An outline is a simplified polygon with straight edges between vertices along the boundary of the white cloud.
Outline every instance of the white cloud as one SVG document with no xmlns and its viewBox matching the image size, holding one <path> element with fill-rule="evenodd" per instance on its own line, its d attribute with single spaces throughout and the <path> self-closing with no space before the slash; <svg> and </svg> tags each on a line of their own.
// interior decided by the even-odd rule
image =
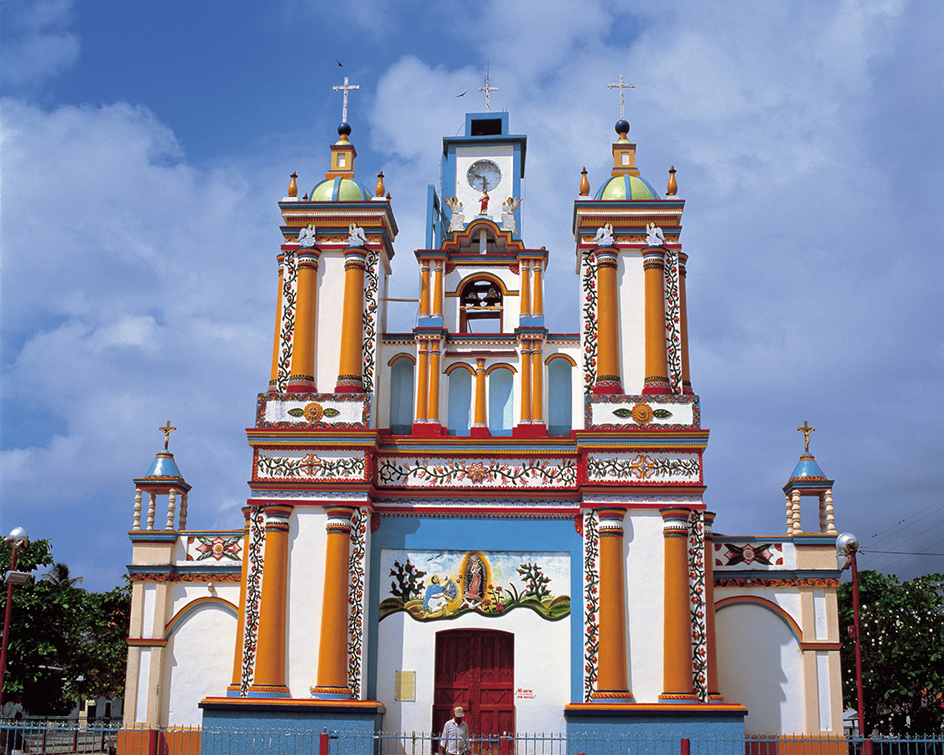
<svg viewBox="0 0 944 755">
<path fill-rule="evenodd" d="M 5 39 L 0 60 L 3 70 L 4 86 L 7 92 L 32 88 L 75 63 L 79 55 L 80 45 L 77 36 L 67 30 L 72 16 L 72 0 L 6 0 L 4 10 Z"/>
</svg>

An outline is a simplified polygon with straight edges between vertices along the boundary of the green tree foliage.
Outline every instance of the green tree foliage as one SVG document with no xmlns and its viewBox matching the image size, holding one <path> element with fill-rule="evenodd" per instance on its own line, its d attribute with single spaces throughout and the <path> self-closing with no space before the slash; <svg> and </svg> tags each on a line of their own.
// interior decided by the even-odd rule
<svg viewBox="0 0 944 755">
<path fill-rule="evenodd" d="M 944 574 L 930 574 L 905 582 L 874 571 L 861 571 L 859 577 L 865 730 L 869 733 L 939 735 L 944 727 L 944 585 Z M 842 646 L 843 702 L 847 708 L 857 708 L 855 650 L 852 638 Z M 853 603 L 851 582 L 839 586 L 839 618 L 842 629 L 853 625 Z"/>
<path fill-rule="evenodd" d="M 54 563 L 49 541 L 41 539 L 20 550 L 18 571 L 34 572 L 34 581 L 14 588 L 4 699 L 18 700 L 33 715 L 62 715 L 68 713 L 79 699 L 102 696 L 117 697 L 123 694 L 125 661 L 127 656 L 126 640 L 130 615 L 130 585 L 126 579 L 124 585 L 103 593 L 91 593 L 77 587 L 82 578 L 72 577 L 66 564 Z M 0 562 L 3 575 L 9 567 L 12 550 L 7 543 L 0 541 Z M 0 610 L 5 610 L 6 594 L 4 589 L 0 595 Z M 37 567 L 50 566 L 45 574 L 36 574 Z"/>
</svg>

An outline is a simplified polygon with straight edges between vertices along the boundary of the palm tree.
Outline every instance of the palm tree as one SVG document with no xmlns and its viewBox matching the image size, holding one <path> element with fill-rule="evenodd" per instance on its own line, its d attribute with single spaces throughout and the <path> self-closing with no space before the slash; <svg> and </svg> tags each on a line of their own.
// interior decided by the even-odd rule
<svg viewBox="0 0 944 755">
<path fill-rule="evenodd" d="M 40 579 L 51 584 L 56 587 L 74 587 L 83 581 L 83 577 L 70 578 L 70 571 L 67 564 L 60 562 L 55 562 Z"/>
</svg>

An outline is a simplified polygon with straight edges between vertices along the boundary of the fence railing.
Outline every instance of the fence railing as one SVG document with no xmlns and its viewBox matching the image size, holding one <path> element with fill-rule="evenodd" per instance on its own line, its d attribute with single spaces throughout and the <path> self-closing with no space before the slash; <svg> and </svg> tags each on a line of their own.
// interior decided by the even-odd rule
<svg viewBox="0 0 944 755">
<path fill-rule="evenodd" d="M 70 721 L 0 720 L 0 755 L 442 755 L 438 733 L 331 731 L 309 727 L 288 728 L 251 726 L 203 727 L 137 727 Z M 614 734 L 517 733 L 492 736 L 472 736 L 459 755 L 944 755 L 944 738 L 887 738 L 866 740 L 841 736 L 826 738 L 799 736 L 750 736 L 734 740 L 693 734 L 690 738 L 648 737 L 636 733 Z"/>
</svg>

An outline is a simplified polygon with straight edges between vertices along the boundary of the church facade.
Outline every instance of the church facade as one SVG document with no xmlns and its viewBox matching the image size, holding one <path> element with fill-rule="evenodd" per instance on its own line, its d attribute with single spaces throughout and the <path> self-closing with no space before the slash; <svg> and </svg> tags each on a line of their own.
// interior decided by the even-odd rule
<svg viewBox="0 0 944 755">
<path fill-rule="evenodd" d="M 685 255 L 674 168 L 662 195 L 640 174 L 626 121 L 617 122 L 611 175 L 592 195 L 585 170 L 574 203 L 572 228 L 581 308 L 576 333 L 551 333 L 545 326 L 544 274 L 559 253 L 526 245 L 520 210 L 528 138 L 510 132 L 508 113 L 467 113 L 463 135 L 443 138 L 441 185 L 428 190 L 426 248 L 415 251 L 419 310 L 412 332 L 386 332 L 387 287 L 398 229 L 381 173 L 371 188 L 354 177 L 355 149 L 346 122 L 328 153 L 326 177 L 300 198 L 295 173 L 280 206 L 283 221 L 272 287 L 276 312 L 269 386 L 257 399 L 245 517 L 226 532 L 187 529 L 188 487 L 166 442 L 146 476 L 136 479 L 131 576 L 134 583 L 125 708 L 127 724 L 160 727 L 243 724 L 438 732 L 458 704 L 475 735 L 555 731 L 577 737 L 616 730 L 687 736 L 695 730 L 734 740 L 746 734 L 835 736 L 842 733 L 833 487 L 807 449 L 786 486 L 786 535 L 722 535 L 703 501 L 707 436 L 689 374 Z M 800 512 L 804 502 L 818 506 L 819 526 L 803 533 Z"/>
</svg>

